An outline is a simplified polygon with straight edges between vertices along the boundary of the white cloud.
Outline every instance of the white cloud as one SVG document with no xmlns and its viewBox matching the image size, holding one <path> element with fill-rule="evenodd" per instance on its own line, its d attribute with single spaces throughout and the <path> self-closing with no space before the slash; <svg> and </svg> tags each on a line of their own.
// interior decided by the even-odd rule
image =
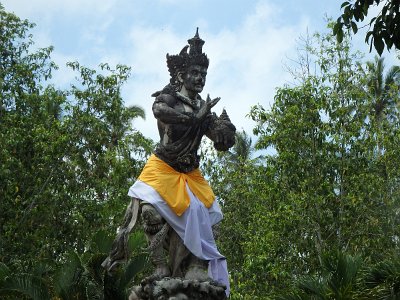
<svg viewBox="0 0 400 300">
<path fill-rule="evenodd" d="M 82 38 L 84 39 L 90 44 L 98 46 L 104 46 L 105 42 L 106 42 L 104 33 L 112 24 L 114 20 L 114 18 L 110 15 L 106 15 L 106 16 L 97 22 L 96 22 L 87 28 L 83 28 L 82 33 Z"/>
<path fill-rule="evenodd" d="M 113 21 L 113 11 L 118 8 L 117 4 L 117 0 L 104 0 L 100 1 L 94 0 L 73 0 L 63 1 L 55 0 L 51 1 L 47 0 L 33 0 L 29 1 L 21 0 L 2 0 L 6 10 L 11 12 L 15 11 L 18 16 L 23 19 L 28 19 L 29 21 L 38 24 L 34 31 L 36 45 L 40 40 L 40 36 L 45 35 L 49 36 L 47 45 L 54 45 L 54 39 L 56 34 L 59 41 L 62 36 L 72 33 L 65 28 L 68 26 L 74 29 L 75 36 L 74 40 L 69 40 L 69 43 L 77 43 L 82 40 L 88 45 L 93 47 L 97 45 L 104 45 L 104 32 L 109 28 Z M 54 28 L 63 28 L 54 34 Z M 53 34 L 53 39 L 49 38 Z"/>
<path fill-rule="evenodd" d="M 78 60 L 82 65 L 94 67 L 101 62 L 108 62 L 112 65 L 123 63 L 133 67 L 131 78 L 123 89 L 124 98 L 127 105 L 140 105 L 145 109 L 147 116 L 146 121 L 136 120 L 134 125 L 145 135 L 157 140 L 158 134 L 155 120 L 151 110 L 153 100 L 151 94 L 166 85 L 169 80 L 165 57 L 166 53 L 177 54 L 186 43 L 187 39 L 194 35 L 196 26 L 200 26 L 200 35 L 205 41 L 204 50 L 210 59 L 209 75 L 203 94 L 204 98 L 209 92 L 212 97 L 221 96 L 221 101 L 214 109 L 219 114 L 225 106 L 237 128 L 250 132 L 255 124 L 246 117 L 252 105 L 260 103 L 266 108 L 272 103 L 276 87 L 282 85 L 289 77 L 282 67 L 288 56 L 294 56 L 296 38 L 306 31 L 308 21 L 297 17 L 298 22 L 284 23 L 285 16 L 278 6 L 273 6 L 269 0 L 249 1 L 249 6 L 254 8 L 245 16 L 241 15 L 237 20 L 216 29 L 206 14 L 192 12 L 193 16 L 184 27 L 174 27 L 176 19 L 168 19 L 168 8 L 175 13 L 183 0 L 159 0 L 157 4 L 164 5 L 163 15 L 158 16 L 149 13 L 153 19 L 138 18 L 138 14 L 147 12 L 137 1 L 129 2 L 125 1 L 107 0 L 102 1 L 92 0 L 82 1 L 78 0 L 62 1 L 36 0 L 32 1 L 14 0 L 5 0 L 4 4 L 7 10 L 18 10 L 18 15 L 45 24 L 49 27 L 62 24 L 65 31 L 66 22 L 78 21 L 82 28 L 74 27 L 78 31 L 69 34 L 79 46 L 61 48 L 57 45 L 52 57 L 60 65 L 61 71 L 55 74 L 54 80 L 61 85 L 68 84 L 74 75 L 65 68 L 65 62 Z M 40 43 L 54 44 L 48 29 L 41 25 Z M 110 29 L 115 30 L 114 26 L 122 16 L 126 18 L 124 26 L 119 27 L 112 38 L 118 35 L 118 39 L 110 41 Z M 199 5 L 199 0 L 192 0 L 189 5 Z M 57 31 L 58 34 L 67 36 L 68 32 Z M 130 25 L 125 25 L 127 19 L 131 20 Z M 65 43 L 71 44 L 71 40 L 66 39 Z"/>
<path fill-rule="evenodd" d="M 66 65 L 67 62 L 70 62 L 79 61 L 79 58 L 70 56 L 64 55 L 58 52 L 54 52 L 51 56 L 52 60 L 56 63 L 59 69 L 53 72 L 52 81 L 58 87 L 63 88 L 61 89 L 69 88 L 71 84 L 75 82 L 75 77 L 78 75 L 68 67 Z"/>
<path fill-rule="evenodd" d="M 33 19 L 42 21 L 44 16 L 51 17 L 56 17 L 60 14 L 69 14 L 82 15 L 103 14 L 108 12 L 116 4 L 117 0 L 87 0 L 83 1 L 79 0 L 71 0 L 65 1 L 55 0 L 51 1 L 47 0 L 36 0 L 32 1 L 20 0 L 3 0 L 2 3 L 8 11 L 18 11 L 18 15 L 23 18 Z M 42 14 L 45 10 L 46 14 Z"/>
<path fill-rule="evenodd" d="M 260 103 L 266 107 L 273 101 L 275 88 L 284 84 L 289 75 L 283 69 L 282 64 L 295 48 L 295 40 L 301 32 L 305 32 L 307 25 L 306 20 L 294 26 L 285 26 L 277 27 L 272 20 L 278 16 L 276 8 L 268 5 L 266 1 L 260 1 L 252 13 L 245 18 L 238 30 L 225 29 L 215 33 L 210 32 L 205 25 L 206 30 L 200 27 L 200 35 L 206 42 L 203 49 L 211 60 L 206 85 L 202 95 L 206 98 L 207 92 L 212 97 L 220 96 L 221 100 L 214 110 L 218 115 L 225 108 L 238 129 L 242 128 L 250 133 L 255 124 L 245 116 L 250 112 L 250 106 Z M 146 121 L 135 121 L 135 126 L 145 134 L 154 139 L 158 138 L 156 124 L 151 111 L 152 100 L 150 96 L 153 92 L 160 89 L 168 82 L 169 78 L 165 58 L 166 53 L 177 54 L 191 36 L 182 36 L 170 29 L 160 30 L 156 28 L 134 27 L 130 35 L 133 47 L 129 61 L 133 68 L 133 78 L 127 88 L 127 104 L 141 105 L 146 110 L 147 116 Z"/>
<path fill-rule="evenodd" d="M 191 5 L 198 4 L 201 0 L 168 0 L 159 0 L 157 1 L 161 4 L 168 5 Z"/>
<path fill-rule="evenodd" d="M 138 105 L 145 109 L 146 115 L 146 120 L 137 119 L 134 122 L 135 127 L 141 131 L 144 135 L 156 140 L 158 139 L 158 134 L 154 117 L 151 109 L 153 101 L 151 94 L 160 89 L 168 83 L 169 79 L 168 72 L 166 66 L 166 51 L 173 53 L 178 50 L 177 46 L 182 39 L 180 38 L 168 28 L 163 29 L 137 26 L 132 28 L 127 37 L 130 41 L 129 45 L 132 47 L 128 52 L 118 54 L 121 61 L 132 67 L 132 76 L 123 90 L 125 101 L 127 105 Z"/>
</svg>

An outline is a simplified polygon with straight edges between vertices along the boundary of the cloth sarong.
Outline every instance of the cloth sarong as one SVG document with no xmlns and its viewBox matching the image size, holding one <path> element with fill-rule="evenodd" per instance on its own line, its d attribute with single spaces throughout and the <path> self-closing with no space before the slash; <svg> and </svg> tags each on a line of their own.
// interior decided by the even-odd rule
<svg viewBox="0 0 400 300">
<path fill-rule="evenodd" d="M 147 162 L 138 179 L 154 188 L 160 195 L 174 212 L 179 216 L 189 207 L 190 202 L 190 198 L 185 186 L 188 185 L 190 189 L 196 196 L 207 208 L 211 207 L 215 199 L 215 196 L 210 186 L 201 173 L 199 169 L 196 169 L 188 173 L 181 173 L 177 171 L 153 154 Z"/>
<path fill-rule="evenodd" d="M 213 279 L 227 286 L 227 295 L 229 295 L 229 280 L 226 259 L 218 250 L 215 241 L 212 230 L 212 226 L 222 220 L 223 216 L 221 210 L 217 201 L 214 201 L 209 208 L 192 192 L 188 183 L 185 184 L 184 188 L 189 198 L 189 207 L 179 216 L 174 212 L 160 194 L 150 185 L 138 179 L 134 185 L 130 187 L 128 194 L 130 196 L 147 202 L 153 205 L 160 214 L 166 220 L 179 236 L 190 252 L 200 259 L 209 261 L 209 276 Z"/>
</svg>

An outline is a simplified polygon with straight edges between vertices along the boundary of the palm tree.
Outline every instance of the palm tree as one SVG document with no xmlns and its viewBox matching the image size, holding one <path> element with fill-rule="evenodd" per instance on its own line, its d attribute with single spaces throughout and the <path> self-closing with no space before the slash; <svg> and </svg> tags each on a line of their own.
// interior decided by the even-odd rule
<svg viewBox="0 0 400 300">
<path fill-rule="evenodd" d="M 145 119 L 145 113 L 144 109 L 138 106 L 133 105 L 122 109 L 121 115 L 118 115 L 118 119 L 112 119 L 116 117 L 111 111 L 109 123 L 111 124 L 111 142 L 113 146 L 119 145 L 118 143 L 126 134 L 130 132 L 130 125 L 133 120 L 140 117 L 140 118 Z"/>
<path fill-rule="evenodd" d="M 374 61 L 367 62 L 367 67 L 369 71 L 368 87 L 370 92 L 374 98 L 374 102 L 373 107 L 375 116 L 378 122 L 383 119 L 384 113 L 385 108 L 389 105 L 395 104 L 391 96 L 390 91 L 393 84 L 400 86 L 400 66 L 392 66 L 384 77 L 384 71 L 385 67 L 384 62 L 384 57 L 380 58 L 376 56 Z"/>
<path fill-rule="evenodd" d="M 297 288 L 293 293 L 281 296 L 279 299 L 284 300 L 307 300 L 311 299 L 320 300 L 335 300 L 360 299 L 361 293 L 357 285 L 357 281 L 361 268 L 361 258 L 357 256 L 353 256 L 340 252 L 336 252 L 332 254 L 325 254 L 322 261 L 322 271 L 320 276 L 312 276 L 308 275 L 299 279 L 297 283 Z"/>
<path fill-rule="evenodd" d="M 22 299 L 45 300 L 50 299 L 47 286 L 41 275 L 43 275 L 38 272 L 26 273 L 19 273 L 11 270 L 4 264 L 0 262 L 0 298 L 9 299 Z"/>
<path fill-rule="evenodd" d="M 388 107 L 400 105 L 400 103 L 393 103 L 396 101 L 393 97 L 393 85 L 400 86 L 400 66 L 392 66 L 386 74 L 385 77 L 384 72 L 385 67 L 384 58 L 380 58 L 376 56 L 374 61 L 367 62 L 368 75 L 368 89 L 373 98 L 373 102 L 372 107 L 379 135 L 381 131 L 382 125 L 385 115 L 385 111 Z M 382 145 L 377 137 L 377 151 L 378 157 L 382 152 Z"/>
<path fill-rule="evenodd" d="M 395 257 L 390 259 L 382 261 L 370 269 L 367 273 L 364 280 L 371 299 L 400 299 L 400 257 Z"/>
<path fill-rule="evenodd" d="M 243 164 L 250 162 L 257 163 L 263 156 L 257 156 L 256 158 L 252 158 L 254 154 L 255 150 L 254 146 L 252 144 L 252 138 L 243 130 L 236 133 L 235 137 L 236 141 L 230 152 L 228 152 L 228 160 L 235 166 L 243 166 Z"/>
<path fill-rule="evenodd" d="M 128 298 L 134 277 L 145 268 L 147 261 L 147 256 L 142 250 L 146 244 L 143 232 L 136 232 L 132 234 L 129 240 L 129 251 L 133 253 L 132 257 L 122 266 L 112 273 L 108 273 L 102 268 L 101 264 L 107 256 L 112 246 L 113 238 L 105 232 L 100 230 L 92 238 L 85 253 L 79 254 L 73 251 L 68 254 L 65 263 L 58 269 L 54 271 L 54 267 L 44 262 L 38 262 L 30 272 L 18 272 L 0 262 L 0 299 L 26 299 L 39 300 L 56 299 L 65 300 L 112 299 L 119 300 Z"/>
<path fill-rule="evenodd" d="M 98 231 L 92 238 L 88 251 L 80 255 L 75 252 L 70 253 L 66 262 L 61 268 L 55 278 L 55 291 L 58 298 L 64 300 L 80 299 L 84 300 L 89 299 L 127 299 L 133 279 L 138 273 L 143 270 L 147 261 L 147 255 L 141 251 L 145 245 L 145 238 L 143 232 L 136 232 L 129 238 L 129 250 L 135 254 L 131 257 L 127 263 L 112 274 L 106 272 L 105 274 L 101 264 L 107 256 L 112 246 L 113 238 L 104 231 Z"/>
</svg>

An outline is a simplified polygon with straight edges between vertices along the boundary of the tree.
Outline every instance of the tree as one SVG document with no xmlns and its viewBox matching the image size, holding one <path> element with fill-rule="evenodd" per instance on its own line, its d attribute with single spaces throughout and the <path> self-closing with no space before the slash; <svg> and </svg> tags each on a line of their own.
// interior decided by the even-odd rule
<svg viewBox="0 0 400 300">
<path fill-rule="evenodd" d="M 252 145 L 252 140 L 250 136 L 243 130 L 244 131 L 238 132 L 236 134 L 235 139 L 235 143 L 228 155 L 230 160 L 237 165 L 238 163 L 247 161 L 251 159 L 251 156 L 254 151 L 254 149 Z"/>
<path fill-rule="evenodd" d="M 342 15 L 338 18 L 333 30 L 333 34 L 336 35 L 338 41 L 341 42 L 344 36 L 343 27 L 351 29 L 355 35 L 358 30 L 358 23 L 362 22 L 368 15 L 370 8 L 374 5 L 378 5 L 382 4 L 382 8 L 376 17 L 372 18 L 369 24 L 370 28 L 366 35 L 365 41 L 370 44 L 370 51 L 373 45 L 380 56 L 382 54 L 385 44 L 389 51 L 393 46 L 396 49 L 400 49 L 400 4 L 398 1 L 370 0 L 357 0 L 353 1 L 346 1 L 342 3 L 341 7 L 343 11 Z"/>
<path fill-rule="evenodd" d="M 131 237 L 128 245 L 131 256 L 127 262 L 112 273 L 105 272 L 101 264 L 107 256 L 112 246 L 113 236 L 104 231 L 97 231 L 87 245 L 87 249 L 84 253 L 79 254 L 74 251 L 70 252 L 59 269 L 54 274 L 52 280 L 54 284 L 54 294 L 61 300 L 78 299 L 86 300 L 93 299 L 127 299 L 135 276 L 144 269 L 148 256 L 141 251 L 146 245 L 144 234 L 140 232 L 135 232 Z"/>
<path fill-rule="evenodd" d="M 333 249 L 355 255 L 359 255 L 374 263 L 398 249 L 397 237 L 400 229 L 397 221 L 398 197 L 397 189 L 399 176 L 396 166 L 400 161 L 392 156 L 400 150 L 394 146 L 400 136 L 399 110 L 394 106 L 387 106 L 386 112 L 392 117 L 382 120 L 382 132 L 373 124 L 375 99 L 369 89 L 369 71 L 358 54 L 352 52 L 348 37 L 339 45 L 332 36 L 315 34 L 313 42 L 306 47 L 312 68 L 301 68 L 307 71 L 296 86 L 285 86 L 277 89 L 272 109 L 268 111 L 261 106 L 254 107 L 250 114 L 257 125 L 254 131 L 259 137 L 256 146 L 260 149 L 272 148 L 277 152 L 265 156 L 263 189 L 266 193 L 250 204 L 254 208 L 248 211 L 252 214 L 245 235 L 247 239 L 243 253 L 244 268 L 240 271 L 247 275 L 243 290 L 258 291 L 263 290 L 264 294 L 278 293 L 291 285 L 293 279 L 306 274 L 321 274 L 324 253 Z M 376 153 L 378 133 L 382 135 L 382 156 Z M 393 88 L 390 92 L 394 102 L 398 101 L 398 93 Z M 260 287 L 259 282 L 265 283 Z"/>
<path fill-rule="evenodd" d="M 56 67 L 51 60 L 51 47 L 32 52 L 31 47 L 34 42 L 29 31 L 34 25 L 4 11 L 0 6 L 0 51 L 1 55 L 0 66 L 0 175 L 0 260 L 10 268 L 25 269 L 35 260 L 50 259 L 57 263 L 64 252 L 74 249 L 79 254 L 84 251 L 87 240 L 99 229 L 114 231 L 121 218 L 128 199 L 126 195 L 128 187 L 135 179 L 152 147 L 152 142 L 132 127 L 132 120 L 138 117 L 144 117 L 144 111 L 138 107 L 125 107 L 120 90 L 129 77 L 131 68 L 118 64 L 115 69 L 103 63 L 98 71 L 86 68 L 75 62 L 68 65 L 78 73 L 78 80 L 67 90 L 61 90 L 47 82 Z"/>
<path fill-rule="evenodd" d="M 382 139 L 384 138 L 382 128 L 384 122 L 383 118 L 391 118 L 390 111 L 399 106 L 397 94 L 400 87 L 400 66 L 392 66 L 384 77 L 384 71 L 385 67 L 384 62 L 384 58 L 375 57 L 374 62 L 370 61 L 367 62 L 367 69 L 368 83 L 367 83 L 369 92 L 372 96 L 372 105 L 373 115 L 371 119 L 371 124 L 377 127 L 377 132 L 376 136 L 377 142 L 377 152 L 379 156 L 382 151 L 381 147 Z M 389 115 L 385 115 L 388 113 L 389 111 Z"/>
<path fill-rule="evenodd" d="M 250 157 L 254 149 L 251 143 L 251 139 L 245 131 L 236 133 L 236 145 L 228 152 L 217 152 L 210 143 L 203 145 L 202 150 L 202 170 L 213 189 L 221 206 L 224 216 L 217 233 L 217 237 L 218 247 L 223 255 L 226 255 L 230 274 L 231 286 L 231 299 L 241 299 L 242 293 L 249 291 L 251 287 L 244 287 L 248 280 L 248 273 L 243 273 L 244 265 L 244 260 L 246 256 L 246 249 L 249 238 L 249 228 L 252 217 L 253 210 L 257 209 L 254 205 L 255 202 L 262 201 L 266 195 L 264 183 L 266 179 L 261 162 Z M 263 293 L 260 289 L 259 294 Z"/>
<path fill-rule="evenodd" d="M 6 299 L 15 299 L 17 296 L 19 300 L 24 297 L 35 300 L 45 300 L 50 299 L 49 292 L 44 280 L 34 272 L 30 273 L 22 273 L 14 272 L 8 268 L 5 264 L 0 263 L 0 295 Z"/>
<path fill-rule="evenodd" d="M 33 42 L 27 31 L 34 26 L 27 21 L 22 21 L 14 15 L 6 12 L 0 7 L 1 40 L 0 49 L 2 56 L 0 63 L 0 105 L 1 109 L 0 130 L 0 135 L 2 142 L 0 146 L 0 160 L 2 166 L 0 170 L 0 196 L 2 200 L 0 204 L 1 247 L 0 254 L 2 261 L 8 263 L 11 257 L 23 259 L 26 252 L 25 245 L 38 245 L 39 241 L 35 241 L 35 233 L 27 231 L 27 227 L 38 225 L 36 229 L 36 234 L 40 229 L 44 217 L 38 215 L 34 218 L 28 218 L 28 215 L 40 199 L 46 200 L 50 186 L 66 182 L 56 174 L 62 162 L 54 152 L 57 147 L 61 149 L 65 147 L 62 137 L 62 131 L 57 113 L 53 109 L 62 105 L 65 101 L 65 94 L 55 89 L 51 86 L 43 87 L 43 82 L 50 77 L 55 66 L 49 59 L 52 48 L 41 49 L 34 53 L 30 53 L 29 48 Z M 43 216 L 51 218 L 55 215 L 51 212 L 42 210 Z"/>
<path fill-rule="evenodd" d="M 355 257 L 338 252 L 324 255 L 322 263 L 322 274 L 319 276 L 304 276 L 297 280 L 297 286 L 295 292 L 279 297 L 279 299 L 286 300 L 316 299 L 323 300 L 329 300 L 362 299 L 362 292 L 360 289 L 358 280 L 360 276 L 361 266 L 362 261 L 360 257 Z"/>
<path fill-rule="evenodd" d="M 369 77 L 368 86 L 370 93 L 373 95 L 375 102 L 373 105 L 374 113 L 377 120 L 380 121 L 384 116 L 385 109 L 390 105 L 399 105 L 399 103 L 392 103 L 395 99 L 394 91 L 395 87 L 397 90 L 400 85 L 400 66 L 392 66 L 384 77 L 384 71 L 385 67 L 384 62 L 384 58 L 375 57 L 374 62 L 367 62 L 368 73 Z"/>
<path fill-rule="evenodd" d="M 400 296 L 400 259 L 396 254 L 394 257 L 390 257 L 380 262 L 369 268 L 364 276 L 363 280 L 364 286 L 367 292 L 366 294 L 372 299 L 398 299 Z"/>
</svg>

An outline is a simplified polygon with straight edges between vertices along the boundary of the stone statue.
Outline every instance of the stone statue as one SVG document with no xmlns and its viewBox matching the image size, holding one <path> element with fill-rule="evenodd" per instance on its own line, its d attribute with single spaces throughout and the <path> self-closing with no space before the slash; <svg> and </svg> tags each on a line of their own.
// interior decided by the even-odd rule
<svg viewBox="0 0 400 300">
<path fill-rule="evenodd" d="M 197 153 L 201 140 L 204 135 L 212 140 L 216 149 L 220 151 L 226 151 L 235 144 L 235 128 L 224 109 L 219 117 L 210 111 L 218 102 L 220 98 L 211 99 L 208 95 L 205 101 L 199 96 L 205 84 L 209 60 L 202 50 L 204 42 L 199 36 L 197 28 L 195 36 L 188 40 L 189 45 L 185 46 L 178 55 L 167 55 L 167 65 L 171 77 L 170 83 L 161 90 L 152 95 L 155 99 L 153 106 L 153 112 L 157 122 L 160 138 L 160 142 L 147 162 L 138 179 L 130 189 L 128 194 L 132 199 L 125 216 L 124 225 L 120 228 L 109 257 L 103 262 L 103 266 L 110 271 L 128 258 L 127 247 L 128 236 L 140 214 L 144 231 L 148 239 L 150 258 L 155 267 L 154 274 L 142 281 L 142 286 L 135 289 L 130 299 L 198 299 L 224 299 L 225 294 L 220 291 L 230 293 L 226 260 L 219 252 L 216 245 L 213 230 L 222 218 L 222 213 L 211 188 L 199 170 L 199 157 Z"/>
</svg>

